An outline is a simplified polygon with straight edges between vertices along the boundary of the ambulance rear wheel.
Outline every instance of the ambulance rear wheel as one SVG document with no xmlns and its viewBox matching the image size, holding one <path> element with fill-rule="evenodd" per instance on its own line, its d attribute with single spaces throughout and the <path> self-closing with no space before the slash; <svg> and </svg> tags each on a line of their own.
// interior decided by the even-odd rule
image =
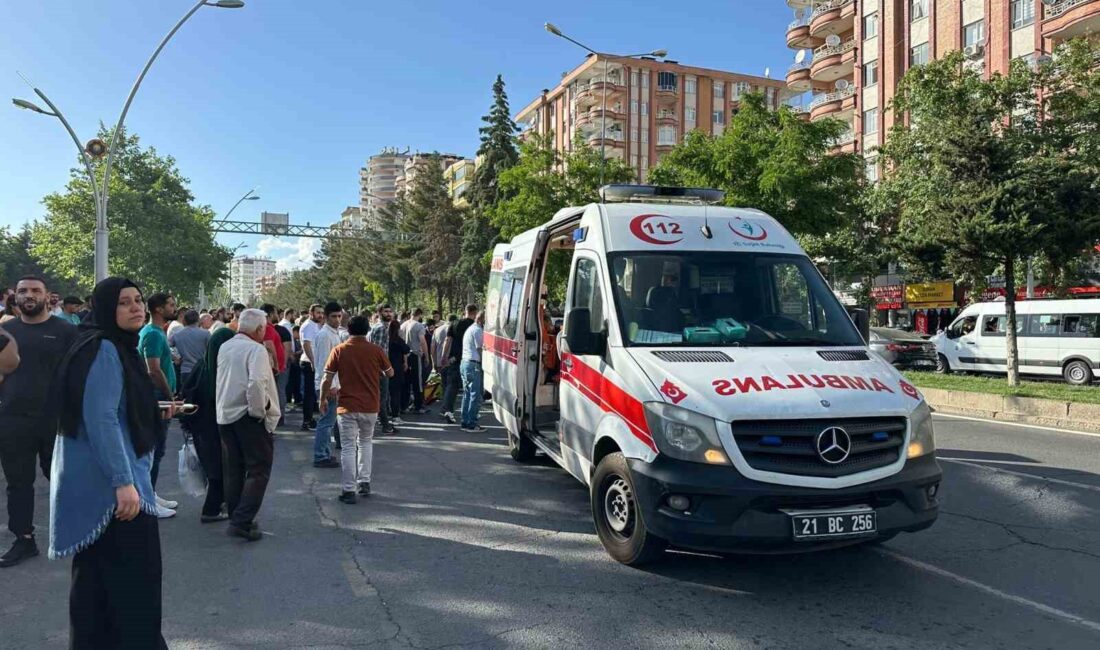
<svg viewBox="0 0 1100 650">
<path fill-rule="evenodd" d="M 529 462 L 534 459 L 536 451 L 535 444 L 526 436 L 522 433 L 514 434 L 509 431 L 508 435 L 509 449 L 512 459 L 518 462 L 524 463 Z"/>
<path fill-rule="evenodd" d="M 632 566 L 642 565 L 660 559 L 668 542 L 647 531 L 637 501 L 636 492 L 630 470 L 622 454 L 617 452 L 605 456 L 599 463 L 593 476 L 591 498 L 594 521 L 599 539 L 611 557 L 621 563 Z"/>
</svg>

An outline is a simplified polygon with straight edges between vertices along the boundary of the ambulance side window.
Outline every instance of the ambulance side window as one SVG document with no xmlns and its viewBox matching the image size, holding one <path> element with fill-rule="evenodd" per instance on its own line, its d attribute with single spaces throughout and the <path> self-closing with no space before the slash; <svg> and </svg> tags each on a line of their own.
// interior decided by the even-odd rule
<svg viewBox="0 0 1100 650">
<path fill-rule="evenodd" d="M 502 297 L 506 291 L 507 310 L 502 309 L 501 326 L 501 335 L 514 340 L 518 324 L 520 305 L 522 298 L 524 282 L 524 269 L 518 269 L 507 272 Z"/>
<path fill-rule="evenodd" d="M 590 312 L 590 326 L 592 332 L 598 332 L 603 329 L 603 323 L 604 319 L 602 293 L 600 285 L 596 261 L 581 257 L 576 263 L 572 298 L 570 302 L 570 308 L 588 308 Z"/>
<path fill-rule="evenodd" d="M 503 277 L 503 273 L 499 271 L 494 271 L 490 273 L 486 304 L 485 328 L 488 333 L 495 334 L 499 334 L 500 328 L 498 321 L 499 315 L 502 311 L 501 304 L 503 297 L 502 291 Z"/>
</svg>

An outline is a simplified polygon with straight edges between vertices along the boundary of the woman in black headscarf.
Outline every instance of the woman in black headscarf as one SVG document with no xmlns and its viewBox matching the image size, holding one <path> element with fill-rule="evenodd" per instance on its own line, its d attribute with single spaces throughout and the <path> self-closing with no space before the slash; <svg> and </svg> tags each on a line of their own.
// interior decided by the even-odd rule
<svg viewBox="0 0 1100 650">
<path fill-rule="evenodd" d="M 161 553 L 155 499 L 150 474 L 158 421 L 161 415 L 146 368 L 137 351 L 138 333 L 145 321 L 145 302 L 137 286 L 124 278 L 108 278 L 97 284 L 94 293 L 94 310 L 58 369 L 61 432 L 55 451 L 52 470 L 50 558 L 73 556 L 70 610 L 70 648 L 167 648 L 161 633 Z"/>
</svg>

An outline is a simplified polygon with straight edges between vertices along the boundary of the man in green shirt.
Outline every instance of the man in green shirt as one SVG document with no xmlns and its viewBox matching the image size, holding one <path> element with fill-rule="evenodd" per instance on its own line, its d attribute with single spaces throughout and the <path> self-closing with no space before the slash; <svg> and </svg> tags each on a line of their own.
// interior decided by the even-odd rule
<svg viewBox="0 0 1100 650">
<path fill-rule="evenodd" d="M 176 303 L 175 298 L 165 293 L 155 293 L 147 299 L 147 306 L 150 316 L 150 322 L 143 327 L 139 334 L 138 352 L 141 357 L 145 359 L 150 377 L 154 386 L 157 399 L 161 401 L 173 400 L 176 392 L 176 378 L 173 360 L 165 331 L 168 323 L 176 317 Z M 165 455 L 168 420 L 162 420 L 154 455 L 151 476 L 154 490 L 156 486 L 161 459 Z M 158 517 L 165 518 L 174 516 L 177 503 L 162 499 L 157 496 Z"/>
</svg>

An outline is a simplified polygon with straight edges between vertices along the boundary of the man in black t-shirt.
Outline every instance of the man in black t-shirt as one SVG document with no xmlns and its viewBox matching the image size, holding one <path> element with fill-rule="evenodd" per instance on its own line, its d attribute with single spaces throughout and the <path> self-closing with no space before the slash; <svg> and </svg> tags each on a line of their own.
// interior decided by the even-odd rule
<svg viewBox="0 0 1100 650">
<path fill-rule="evenodd" d="M 54 371 L 76 337 L 77 328 L 63 319 L 51 316 L 47 307 L 49 295 L 45 281 L 29 275 L 19 280 L 16 289 L 16 300 L 21 312 L 20 318 L 3 324 L 6 331 L 17 343 L 20 354 L 20 366 L 0 383 L 0 461 L 7 484 L 8 528 L 17 537 L 11 549 L 0 558 L 0 567 L 9 567 L 38 554 L 33 527 L 35 460 L 48 480 L 57 426 L 56 405 L 49 402 Z"/>
<path fill-rule="evenodd" d="M 455 403 L 461 384 L 461 380 L 459 376 L 459 365 L 461 361 L 463 337 L 466 331 L 474 322 L 479 310 L 478 306 L 474 304 L 467 304 L 465 310 L 465 317 L 461 319 L 449 327 L 443 350 L 443 366 L 441 371 L 443 386 L 443 396 L 441 402 L 441 414 L 444 419 L 453 424 L 457 422 L 453 412 Z"/>
</svg>

